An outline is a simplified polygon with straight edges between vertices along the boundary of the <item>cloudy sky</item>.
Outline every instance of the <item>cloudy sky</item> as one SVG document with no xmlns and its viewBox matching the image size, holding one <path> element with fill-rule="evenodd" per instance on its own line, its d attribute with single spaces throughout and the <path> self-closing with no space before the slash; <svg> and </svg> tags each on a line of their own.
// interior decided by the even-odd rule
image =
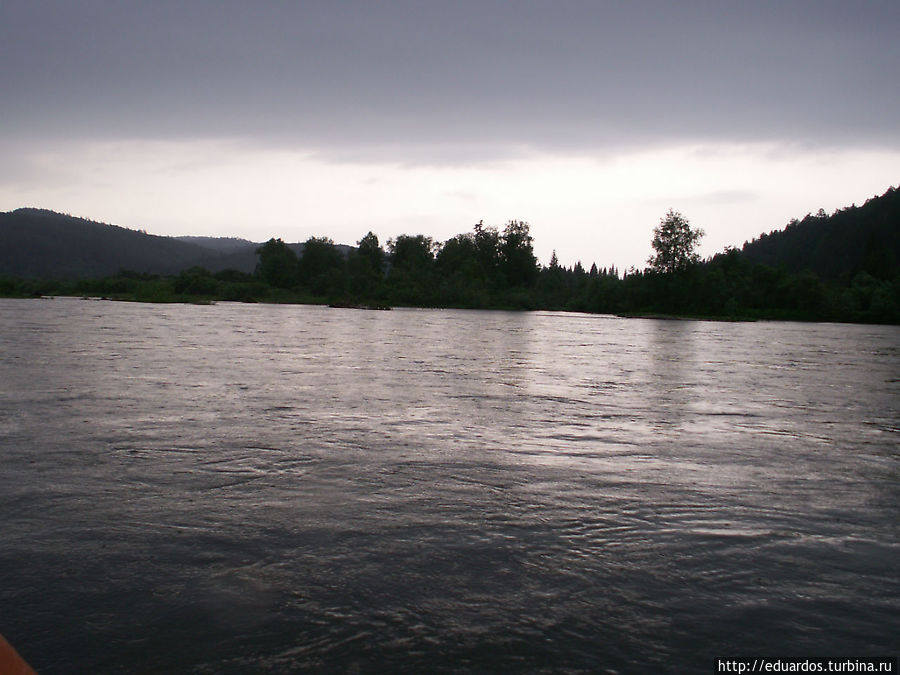
<svg viewBox="0 0 900 675">
<path fill-rule="evenodd" d="M 707 232 L 701 252 L 707 256 L 814 211 L 858 204 L 900 182 L 900 4 L 896 0 L 612 1 L 546 0 L 324 1 L 2 0 L 0 18 L 0 210 L 37 206 L 160 234 L 208 234 L 301 241 L 313 234 L 352 244 L 371 229 L 383 240 L 405 232 L 445 240 L 480 221 L 501 227 L 509 218 L 529 221 L 541 262 L 556 248 L 561 262 L 644 267 L 653 227 L 671 206 Z"/>
</svg>

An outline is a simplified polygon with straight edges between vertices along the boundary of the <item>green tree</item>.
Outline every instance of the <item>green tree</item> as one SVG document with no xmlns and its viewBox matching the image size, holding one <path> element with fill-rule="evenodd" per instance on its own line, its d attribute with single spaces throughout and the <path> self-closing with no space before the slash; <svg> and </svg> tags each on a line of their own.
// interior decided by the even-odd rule
<svg viewBox="0 0 900 675">
<path fill-rule="evenodd" d="M 501 237 L 496 227 L 484 227 L 482 220 L 474 226 L 473 240 L 477 253 L 478 261 L 483 280 L 493 280 L 500 263 Z"/>
<path fill-rule="evenodd" d="M 384 264 L 384 251 L 381 247 L 377 235 L 370 231 L 362 239 L 357 242 L 358 249 L 357 250 L 361 259 L 366 261 L 371 270 L 379 275 L 383 274 Z"/>
<path fill-rule="evenodd" d="M 461 274 L 472 279 L 478 275 L 479 267 L 478 250 L 473 235 L 467 233 L 457 235 L 446 241 L 440 248 L 436 257 L 436 265 L 442 276 Z"/>
<path fill-rule="evenodd" d="M 501 266 L 509 286 L 531 286 L 537 279 L 540 269 L 533 251 L 533 239 L 530 234 L 530 227 L 527 222 L 512 220 L 506 224 L 500 243 Z"/>
<path fill-rule="evenodd" d="M 259 260 L 255 272 L 257 277 L 271 286 L 283 288 L 289 288 L 297 284 L 298 278 L 298 261 L 294 252 L 280 239 L 272 238 L 256 250 Z"/>
<path fill-rule="evenodd" d="M 423 235 L 401 235 L 388 241 L 391 267 L 387 280 L 390 301 L 395 303 L 428 304 L 433 302 L 436 289 L 433 276 L 435 244 L 431 238 Z"/>
<path fill-rule="evenodd" d="M 310 237 L 304 244 L 303 254 L 299 261 L 298 268 L 300 281 L 317 295 L 335 294 L 341 291 L 341 281 L 344 264 L 344 258 L 331 239 L 326 237 Z"/>
<path fill-rule="evenodd" d="M 652 246 L 656 253 L 648 261 L 653 271 L 664 273 L 670 273 L 682 270 L 700 261 L 695 249 L 704 234 L 703 230 L 692 228 L 689 222 L 680 212 L 670 209 L 654 230 Z"/>
<path fill-rule="evenodd" d="M 356 303 L 363 301 L 375 301 L 379 299 L 384 279 L 384 264 L 385 252 L 381 247 L 377 236 L 371 230 L 357 242 L 357 248 L 350 250 L 346 262 L 346 280 L 347 290 L 350 294 L 349 301 Z"/>
<path fill-rule="evenodd" d="M 435 245 L 432 239 L 423 235 L 401 235 L 388 241 L 388 245 L 391 255 L 392 271 L 402 271 L 414 274 L 418 274 L 430 269 L 433 262 Z"/>
<path fill-rule="evenodd" d="M 439 304 L 457 305 L 468 307 L 490 304 L 486 294 L 486 281 L 479 259 L 479 254 L 474 235 L 467 233 L 458 235 L 446 241 L 441 247 L 436 257 L 435 264 L 438 288 L 437 288 Z"/>
<path fill-rule="evenodd" d="M 209 271 L 202 267 L 196 266 L 187 270 L 183 270 L 173 281 L 173 291 L 180 294 L 201 295 L 215 295 L 218 291 L 218 282 Z"/>
</svg>

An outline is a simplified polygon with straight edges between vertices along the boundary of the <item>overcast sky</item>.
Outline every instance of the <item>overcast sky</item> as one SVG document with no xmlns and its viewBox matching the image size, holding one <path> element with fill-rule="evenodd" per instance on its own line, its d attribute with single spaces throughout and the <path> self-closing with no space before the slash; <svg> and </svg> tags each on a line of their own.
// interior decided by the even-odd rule
<svg viewBox="0 0 900 675">
<path fill-rule="evenodd" d="M 652 229 L 671 206 L 707 232 L 701 251 L 707 256 L 814 211 L 858 204 L 900 181 L 900 3 L 893 1 L 572 1 L 296 2 L 3 0 L 0 9 L 0 210 L 37 206 L 161 234 L 208 234 L 302 241 L 313 234 L 352 244 L 371 229 L 381 238 L 422 233 L 443 241 L 480 221 L 500 227 L 510 218 L 529 221 L 542 263 L 556 248 L 561 262 L 644 267 Z"/>
</svg>

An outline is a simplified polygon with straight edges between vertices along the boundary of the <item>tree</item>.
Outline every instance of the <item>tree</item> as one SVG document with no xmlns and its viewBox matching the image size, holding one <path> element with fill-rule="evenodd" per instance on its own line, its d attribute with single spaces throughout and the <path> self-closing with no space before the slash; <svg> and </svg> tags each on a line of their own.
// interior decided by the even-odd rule
<svg viewBox="0 0 900 675">
<path fill-rule="evenodd" d="M 400 235 L 388 241 L 391 265 L 387 281 L 391 294 L 389 298 L 394 302 L 418 304 L 430 304 L 434 289 L 433 273 L 435 244 L 431 238 L 423 235 Z"/>
<path fill-rule="evenodd" d="M 474 237 L 470 234 L 459 234 L 445 242 L 441 247 L 436 257 L 436 264 L 442 275 L 448 277 L 458 273 L 474 280 L 479 274 L 479 262 L 478 251 Z"/>
<path fill-rule="evenodd" d="M 208 270 L 202 267 L 195 266 L 187 270 L 183 270 L 173 281 L 172 287 L 175 292 L 180 294 L 203 295 L 215 295 L 218 291 L 219 286 L 217 281 Z"/>
<path fill-rule="evenodd" d="M 380 245 L 378 238 L 373 232 L 369 231 L 362 239 L 357 242 L 359 256 L 368 263 L 371 270 L 379 275 L 383 273 L 384 259 L 384 252 Z"/>
<path fill-rule="evenodd" d="M 294 252 L 280 239 L 272 238 L 256 251 L 259 256 L 259 262 L 256 267 L 255 275 L 269 285 L 284 288 L 289 288 L 296 284 L 298 279 L 298 261 Z"/>
<path fill-rule="evenodd" d="M 551 257 L 549 263 L 549 269 L 559 269 L 560 267 L 558 260 L 557 254 L 555 249 L 551 252 Z"/>
<path fill-rule="evenodd" d="M 654 272 L 669 273 L 679 271 L 699 262 L 699 256 L 695 250 L 697 245 L 704 234 L 703 229 L 693 229 L 689 222 L 680 212 L 670 209 L 654 230 L 654 237 L 651 243 L 656 254 L 647 260 Z"/>
<path fill-rule="evenodd" d="M 313 279 L 318 276 L 327 274 L 335 268 L 340 268 L 344 259 L 330 238 L 313 236 L 304 241 L 304 248 L 298 266 L 301 281 L 308 284 Z"/>
<path fill-rule="evenodd" d="M 384 263 L 385 253 L 380 244 L 377 236 L 371 230 L 357 242 L 357 248 L 350 250 L 346 264 L 348 290 L 354 296 L 356 303 L 363 299 L 373 300 L 378 296 L 384 277 Z"/>
<path fill-rule="evenodd" d="M 388 241 L 388 245 L 391 255 L 392 271 L 401 271 L 417 274 L 429 269 L 434 259 L 434 243 L 432 239 L 423 235 L 401 235 Z"/>
<path fill-rule="evenodd" d="M 496 227 L 484 227 L 482 220 L 474 226 L 473 242 L 477 251 L 477 257 L 483 278 L 487 280 L 493 278 L 500 264 L 501 237 Z"/>
<path fill-rule="evenodd" d="M 501 259 L 501 268 L 505 274 L 507 283 L 511 286 L 528 286 L 536 281 L 540 269 L 533 251 L 533 239 L 530 234 L 530 227 L 527 222 L 512 220 L 507 223 L 501 238 L 499 250 Z"/>
<path fill-rule="evenodd" d="M 482 268 L 475 237 L 471 232 L 456 236 L 446 241 L 440 248 L 435 260 L 436 280 L 438 291 L 437 302 L 466 307 L 475 307 L 489 304 L 486 276 Z"/>
<path fill-rule="evenodd" d="M 305 242 L 302 256 L 298 262 L 299 280 L 317 295 L 324 295 L 338 292 L 342 284 L 341 280 L 344 264 L 344 257 L 336 248 L 333 241 L 329 238 L 312 236 Z"/>
</svg>

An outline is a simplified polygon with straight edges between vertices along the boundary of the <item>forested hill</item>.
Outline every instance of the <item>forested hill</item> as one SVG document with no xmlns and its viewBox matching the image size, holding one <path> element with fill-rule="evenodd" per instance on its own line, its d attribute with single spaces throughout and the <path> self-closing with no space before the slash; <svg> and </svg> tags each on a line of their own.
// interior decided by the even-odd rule
<svg viewBox="0 0 900 675">
<path fill-rule="evenodd" d="M 0 212 L 0 276 L 39 279 L 67 279 L 94 278 L 112 275 L 122 270 L 163 275 L 172 275 L 193 267 L 202 267 L 212 272 L 230 269 L 250 274 L 254 272 L 258 261 L 257 249 L 261 244 L 238 238 L 189 236 L 171 237 L 152 235 L 139 231 L 71 216 L 45 209 L 22 208 L 9 212 Z M 298 256 L 303 255 L 304 243 L 286 244 Z M 337 244 L 336 249 L 346 257 L 351 247 Z"/>
<path fill-rule="evenodd" d="M 789 223 L 784 230 L 764 234 L 743 246 L 742 254 L 748 261 L 775 267 L 783 266 L 788 272 L 798 273 L 810 270 L 824 280 L 849 280 L 863 270 L 878 279 L 890 279 L 897 276 L 900 265 L 900 189 L 892 188 L 880 196 L 871 198 L 864 205 L 844 208 L 829 216 L 823 211 Z"/>
<path fill-rule="evenodd" d="M 24 208 L 0 214 L 0 275 L 45 278 L 72 278 L 110 275 L 125 267 L 140 272 L 175 273 L 207 256 L 209 251 L 197 245 L 44 210 Z"/>
<path fill-rule="evenodd" d="M 176 240 L 197 245 L 224 253 L 233 253 L 239 251 L 245 250 L 249 247 L 258 247 L 258 244 L 245 239 L 233 237 L 186 236 L 175 236 Z"/>
<path fill-rule="evenodd" d="M 40 209 L 23 208 L 0 214 L 0 277 L 79 279 L 113 275 L 123 269 L 170 276 L 193 267 L 202 267 L 214 273 L 227 269 L 253 274 L 258 262 L 257 244 L 243 239 L 206 237 L 164 237 Z M 811 271 L 823 281 L 849 284 L 861 271 L 878 280 L 900 279 L 900 189 L 891 187 L 882 195 L 869 199 L 865 204 L 841 209 L 830 215 L 823 211 L 789 223 L 784 230 L 771 232 L 744 244 L 739 254 L 746 263 L 768 266 L 795 275 Z M 298 257 L 302 257 L 304 243 L 286 244 Z M 337 250 L 347 259 L 350 247 L 338 245 Z"/>
<path fill-rule="evenodd" d="M 227 240 L 232 244 L 226 252 L 218 240 L 205 238 L 185 241 L 176 238 L 160 236 L 40 209 L 24 208 L 0 214 L 0 276 L 32 278 L 80 278 L 108 276 L 122 269 L 158 274 L 173 274 L 197 265 L 213 270 L 230 267 L 251 273 L 255 266 L 257 244 L 240 240 Z"/>
<path fill-rule="evenodd" d="M 891 188 L 885 195 L 829 215 L 821 212 L 744 245 L 743 250 L 729 249 L 702 264 L 693 250 L 686 250 L 670 269 L 656 261 L 675 250 L 675 243 L 698 236 L 680 214 L 670 211 L 664 223 L 681 223 L 687 231 L 656 228 L 652 245 L 658 256 L 648 268 L 620 274 L 613 268 L 561 267 L 554 255 L 546 268 L 535 258 L 528 222 L 510 220 L 503 229 L 478 223 L 473 230 L 439 243 L 424 235 L 399 235 L 382 248 L 375 233 L 365 234 L 356 249 L 336 245 L 326 237 L 311 237 L 302 244 L 287 244 L 277 238 L 260 245 L 231 240 L 203 246 L 203 238 L 181 241 L 34 209 L 24 209 L 0 215 L 0 296 L 83 295 L 162 302 L 179 301 L 314 302 L 356 307 L 402 306 L 565 310 L 595 313 L 757 319 L 783 319 L 900 323 L 900 191 Z"/>
</svg>

